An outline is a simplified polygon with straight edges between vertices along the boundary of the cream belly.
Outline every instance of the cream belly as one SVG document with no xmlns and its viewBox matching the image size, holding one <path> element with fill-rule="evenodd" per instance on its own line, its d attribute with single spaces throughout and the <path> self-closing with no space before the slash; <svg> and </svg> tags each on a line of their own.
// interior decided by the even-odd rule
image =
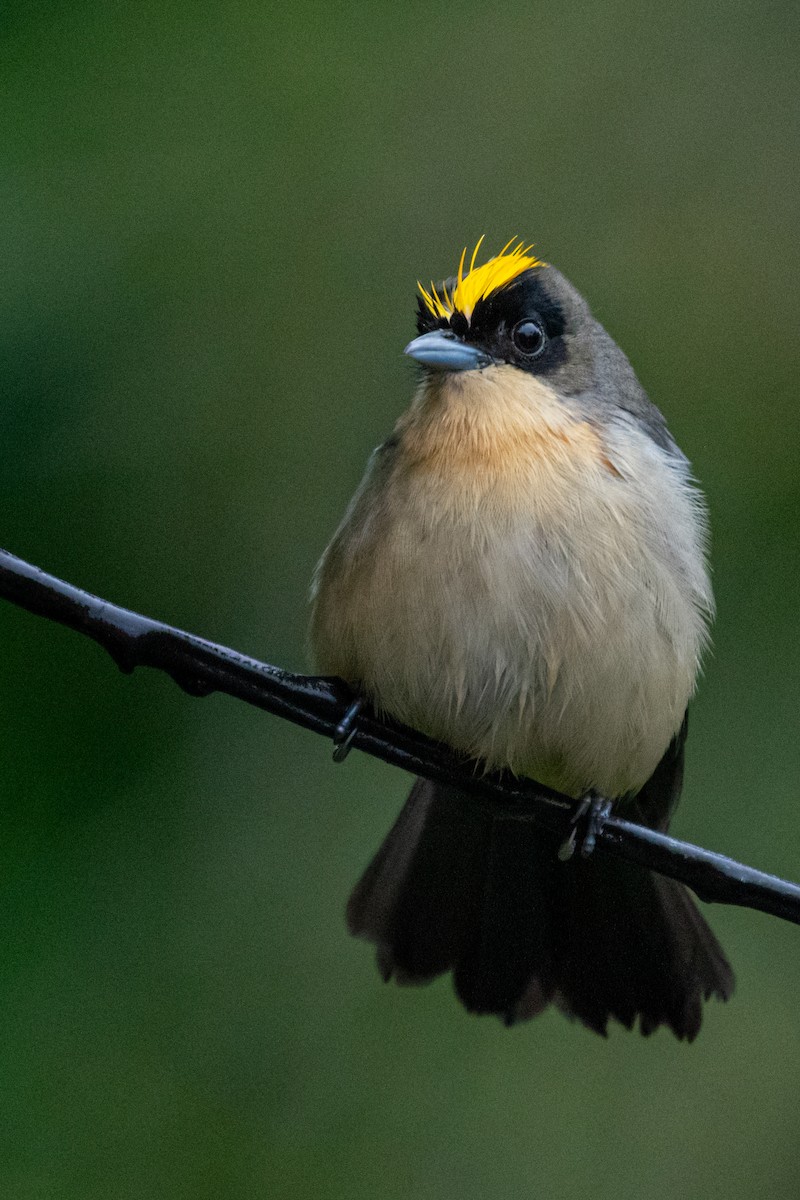
<svg viewBox="0 0 800 1200">
<path fill-rule="evenodd" d="M 568 413 L 545 385 L 517 373 L 501 367 L 480 373 L 483 398 L 496 372 L 503 408 L 475 407 L 467 384 L 425 391 L 398 427 L 395 445 L 376 453 L 360 490 L 318 569 L 311 634 L 320 670 L 340 675 L 386 713 L 494 767 L 504 766 L 577 796 L 591 788 L 613 798 L 638 789 L 649 778 L 683 718 L 696 678 L 711 598 L 702 558 L 702 518 L 690 482 L 644 434 L 623 425 L 602 434 Z"/>
</svg>

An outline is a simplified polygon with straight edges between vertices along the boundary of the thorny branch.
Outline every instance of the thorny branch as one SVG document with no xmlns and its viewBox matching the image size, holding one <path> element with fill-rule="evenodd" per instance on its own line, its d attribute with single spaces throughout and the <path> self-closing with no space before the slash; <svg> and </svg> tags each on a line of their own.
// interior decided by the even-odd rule
<svg viewBox="0 0 800 1200">
<path fill-rule="evenodd" d="M 218 690 L 332 739 L 354 698 L 343 683 L 334 679 L 293 674 L 105 601 L 50 575 L 4 550 L 0 550 L 0 596 L 27 610 L 71 628 L 98 642 L 125 673 L 144 665 L 166 672 L 188 694 L 202 697 Z M 368 711 L 359 715 L 352 744 L 356 748 L 417 775 L 455 785 L 504 818 L 532 822 L 567 837 L 575 801 L 536 783 L 503 775 L 489 775 L 412 729 L 379 720 Z M 597 852 L 614 854 L 685 883 L 704 901 L 750 907 L 800 924 L 800 887 L 722 856 L 611 815 L 598 833 Z"/>
</svg>

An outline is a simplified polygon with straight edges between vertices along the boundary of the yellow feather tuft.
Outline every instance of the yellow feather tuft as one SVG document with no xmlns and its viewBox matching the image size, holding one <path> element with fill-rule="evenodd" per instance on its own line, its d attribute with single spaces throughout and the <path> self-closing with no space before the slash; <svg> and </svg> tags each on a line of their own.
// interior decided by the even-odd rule
<svg viewBox="0 0 800 1200">
<path fill-rule="evenodd" d="M 520 240 L 512 238 L 496 256 L 479 266 L 475 266 L 477 254 L 484 239 L 483 235 L 476 245 L 471 257 L 468 272 L 464 275 L 467 248 L 463 249 L 457 273 L 457 281 L 451 295 L 443 284 L 441 297 L 432 281 L 428 292 L 419 282 L 418 285 L 424 303 L 434 317 L 448 319 L 458 310 L 469 321 L 478 302 L 508 285 L 522 273 L 532 268 L 546 265 L 531 253 L 532 245 L 527 246 Z"/>
</svg>

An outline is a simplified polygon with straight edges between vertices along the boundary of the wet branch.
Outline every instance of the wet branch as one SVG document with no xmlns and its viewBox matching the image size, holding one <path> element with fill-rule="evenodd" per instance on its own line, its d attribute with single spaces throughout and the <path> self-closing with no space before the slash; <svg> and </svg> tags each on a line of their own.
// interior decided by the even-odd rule
<svg viewBox="0 0 800 1200">
<path fill-rule="evenodd" d="M 353 698 L 341 680 L 293 674 L 105 601 L 52 576 L 5 551 L 0 551 L 0 596 L 37 615 L 53 620 L 93 639 L 107 651 L 124 673 L 142 665 L 166 672 L 185 692 L 202 697 L 218 690 L 332 739 Z M 574 801 L 541 785 L 503 775 L 486 775 L 441 745 L 408 728 L 382 721 L 366 711 L 358 717 L 352 747 L 420 776 L 457 786 L 495 813 L 510 819 L 532 822 L 567 837 Z M 617 817 L 610 817 L 598 834 L 597 852 L 614 854 L 685 883 L 704 901 L 750 907 L 800 924 L 800 886 L 756 870 L 721 855 L 678 840 Z"/>
</svg>

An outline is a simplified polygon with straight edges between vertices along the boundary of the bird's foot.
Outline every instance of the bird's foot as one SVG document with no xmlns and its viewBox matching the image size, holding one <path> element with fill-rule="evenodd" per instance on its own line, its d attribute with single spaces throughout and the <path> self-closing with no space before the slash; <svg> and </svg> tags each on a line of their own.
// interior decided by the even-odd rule
<svg viewBox="0 0 800 1200">
<path fill-rule="evenodd" d="M 578 802 L 570 821 L 571 827 L 570 833 L 559 848 L 558 856 L 561 861 L 567 861 L 573 857 L 577 845 L 579 844 L 581 858 L 589 858 L 596 847 L 597 839 L 612 809 L 611 801 L 590 793 Z"/>
<path fill-rule="evenodd" d="M 357 698 L 347 709 L 333 736 L 334 747 L 332 756 L 335 763 L 341 763 L 346 759 L 352 747 L 352 743 L 358 728 L 358 718 L 365 706 L 365 701 L 361 698 Z"/>
</svg>

